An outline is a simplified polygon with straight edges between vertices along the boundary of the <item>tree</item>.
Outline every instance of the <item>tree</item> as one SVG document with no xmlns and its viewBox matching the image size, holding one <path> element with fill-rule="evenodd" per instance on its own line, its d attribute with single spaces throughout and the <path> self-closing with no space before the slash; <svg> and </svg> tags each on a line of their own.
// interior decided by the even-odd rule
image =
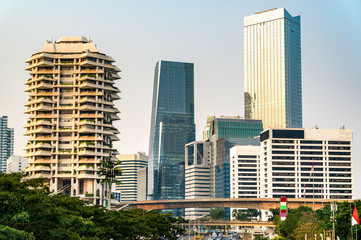
<svg viewBox="0 0 361 240">
<path fill-rule="evenodd" d="M 261 214 L 260 213 L 259 210 L 255 209 L 250 209 L 244 210 L 238 209 L 234 209 L 232 213 L 232 217 L 236 219 L 237 220 L 248 220 L 248 219 L 252 220 L 252 218 L 257 217 Z"/>
<path fill-rule="evenodd" d="M 162 214 L 156 211 L 145 211 L 141 209 L 125 210 L 116 211 L 106 210 L 105 207 L 97 205 L 93 206 L 89 206 L 83 201 L 78 198 L 60 194 L 49 196 L 49 190 L 44 185 L 43 179 L 36 179 L 28 181 L 21 181 L 21 174 L 8 174 L 0 173 L 0 239 L 12 239 L 16 240 L 29 239 L 59 239 L 82 240 L 87 239 L 91 240 L 110 239 L 176 239 L 178 235 L 184 233 L 179 224 L 186 221 L 180 218 L 175 218 L 168 214 Z"/>
<path fill-rule="evenodd" d="M 108 195 L 107 200 L 108 198 L 108 204 L 107 208 L 110 209 L 111 205 L 111 188 L 113 183 L 118 184 L 120 184 L 120 180 L 119 182 L 116 177 L 121 176 L 121 170 L 119 166 L 120 162 L 122 161 L 113 161 L 111 151 L 112 153 L 112 147 L 110 147 L 110 154 L 108 158 L 104 158 L 101 162 L 102 167 L 99 169 L 98 174 L 99 175 L 103 177 L 104 177 L 101 181 L 102 186 L 103 185 L 107 185 L 108 187 Z"/>
<path fill-rule="evenodd" d="M 225 209 L 223 208 L 212 208 L 214 209 L 210 209 L 210 218 L 213 220 L 224 220 L 225 218 Z"/>
</svg>

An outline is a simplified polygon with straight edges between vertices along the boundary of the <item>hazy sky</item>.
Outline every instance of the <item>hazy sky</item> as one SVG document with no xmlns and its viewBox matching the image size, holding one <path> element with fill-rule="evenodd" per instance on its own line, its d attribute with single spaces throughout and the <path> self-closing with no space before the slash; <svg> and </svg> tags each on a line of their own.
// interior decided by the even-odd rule
<svg viewBox="0 0 361 240">
<path fill-rule="evenodd" d="M 208 115 L 243 115 L 243 17 L 268 9 L 285 7 L 292 16 L 301 15 L 302 61 L 303 105 L 303 120 L 305 128 L 310 128 L 317 124 L 321 128 L 335 129 L 345 125 L 347 129 L 354 129 L 354 165 L 356 198 L 361 198 L 361 178 L 356 177 L 361 170 L 361 123 L 361 94 L 357 92 L 361 87 L 361 0 L 306 0 L 302 1 L 240 0 L 231 1 L 206 0 L 100 1 L 33 1 L 0 0 L 0 82 L 0 116 L 9 115 L 9 127 L 15 128 L 15 154 L 24 154 L 22 149 L 26 144 L 26 139 L 23 135 L 28 115 L 23 113 L 28 96 L 25 83 L 29 77 L 25 62 L 32 54 L 42 49 L 45 40 L 55 40 L 63 36 L 90 36 L 100 51 L 116 59 L 116 64 L 122 71 L 117 85 L 121 91 L 121 100 L 116 102 L 122 120 L 115 124 L 121 133 L 121 141 L 115 145 L 120 153 L 148 152 L 150 121 L 154 67 L 158 59 L 193 62 L 195 66 L 195 114 L 198 139 L 202 137 L 202 131 Z"/>
</svg>

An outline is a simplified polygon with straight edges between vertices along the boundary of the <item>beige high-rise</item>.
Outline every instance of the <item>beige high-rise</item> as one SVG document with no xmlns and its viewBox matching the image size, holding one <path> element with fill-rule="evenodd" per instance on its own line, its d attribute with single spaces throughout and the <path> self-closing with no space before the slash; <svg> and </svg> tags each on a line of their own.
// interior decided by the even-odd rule
<svg viewBox="0 0 361 240">
<path fill-rule="evenodd" d="M 78 196 L 97 204 L 105 204 L 105 192 L 97 172 L 101 166 L 99 161 L 112 155 L 118 154 L 116 150 L 111 150 L 112 142 L 120 140 L 116 135 L 118 131 L 113 125 L 113 121 L 119 120 L 118 111 L 114 106 L 113 100 L 121 99 L 117 95 L 120 91 L 114 85 L 114 80 L 121 79 L 117 73 L 121 71 L 112 64 L 114 59 L 98 51 L 95 45 L 84 37 L 63 37 L 55 42 L 46 41 L 42 50 L 34 54 L 26 61 L 30 65 L 25 69 L 30 71 L 31 77 L 26 83 L 30 98 L 26 104 L 28 108 L 25 113 L 30 114 L 28 122 L 25 126 L 27 130 L 25 134 L 29 136 L 25 157 L 29 158 L 29 167 L 25 170 L 28 174 L 27 178 L 35 178 L 42 177 L 46 178 L 50 188 L 54 193 L 63 192 L 71 196 Z"/>
<path fill-rule="evenodd" d="M 244 18 L 244 82 L 245 116 L 248 119 L 253 119 L 262 120 L 264 130 L 272 127 L 281 128 L 302 128 L 302 97 L 301 54 L 301 39 L 300 16 L 291 16 L 284 8 L 280 8 L 257 13 Z"/>
</svg>

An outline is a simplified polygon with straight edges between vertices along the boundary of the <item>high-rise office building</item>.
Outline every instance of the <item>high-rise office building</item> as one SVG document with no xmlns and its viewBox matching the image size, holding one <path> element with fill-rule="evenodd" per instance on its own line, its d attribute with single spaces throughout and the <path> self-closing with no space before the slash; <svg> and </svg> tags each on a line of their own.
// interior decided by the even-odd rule
<svg viewBox="0 0 361 240">
<path fill-rule="evenodd" d="M 229 169 L 230 165 L 230 149 L 237 145 L 248 145 L 259 146 L 260 142 L 258 138 L 259 134 L 263 131 L 262 122 L 258 120 L 243 119 L 238 116 L 233 117 L 227 116 L 216 117 L 214 116 L 207 117 L 207 124 L 204 132 L 204 136 L 209 138 L 210 144 L 210 179 L 211 197 L 220 198 L 230 198 L 230 173 Z"/>
<path fill-rule="evenodd" d="M 302 128 L 302 97 L 301 74 L 301 45 L 300 22 L 300 16 L 291 16 L 284 8 L 280 8 L 257 13 L 244 18 L 244 87 L 245 109 L 245 117 L 249 119 L 258 119 L 262 120 L 264 129 L 272 127 L 281 128 Z"/>
<path fill-rule="evenodd" d="M 208 140 L 204 140 L 200 141 L 195 141 L 186 145 L 185 154 L 185 199 L 210 198 L 210 173 L 209 164 L 210 150 L 209 146 L 210 144 Z M 185 208 L 185 217 L 188 219 L 196 219 L 204 215 L 209 214 L 209 208 Z"/>
<path fill-rule="evenodd" d="M 185 194 L 184 180 L 185 145 L 195 140 L 194 107 L 194 68 L 192 63 L 188 63 L 164 61 L 159 61 L 156 65 L 155 69 L 153 97 L 150 134 L 149 159 L 148 190 L 153 199 L 183 199 Z"/>
<path fill-rule="evenodd" d="M 114 107 L 114 100 L 119 99 L 118 95 L 119 91 L 114 82 L 120 78 L 117 73 L 121 70 L 113 65 L 114 59 L 99 51 L 93 43 L 84 37 L 63 37 L 55 42 L 46 41 L 43 49 L 35 53 L 26 62 L 30 65 L 25 69 L 30 71 L 31 77 L 26 83 L 30 98 L 26 104 L 28 108 L 25 113 L 30 114 L 25 135 L 29 136 L 25 157 L 29 158 L 28 178 L 45 177 L 50 188 L 54 193 L 63 192 L 71 196 L 78 196 L 98 204 L 105 204 L 105 189 L 100 182 L 101 178 L 97 172 L 101 165 L 102 160 L 118 153 L 112 147 L 112 142 L 120 140 L 116 135 L 118 131 L 113 125 L 113 121 L 120 119 L 117 115 L 120 111 Z M 111 159 L 116 160 L 115 155 Z"/>
<path fill-rule="evenodd" d="M 353 184 L 353 169 L 352 130 L 338 129 L 269 129 L 261 133 L 260 186 L 260 197 L 278 198 L 282 196 L 292 198 L 304 198 L 345 199 L 354 199 Z"/>
<path fill-rule="evenodd" d="M 230 198 L 230 149 L 237 145 L 248 145 L 259 146 L 260 142 L 258 136 L 263 129 L 261 120 L 253 120 L 240 118 L 239 116 L 232 117 L 223 116 L 219 117 L 211 116 L 207 118 L 207 123 L 203 135 L 209 138 L 210 146 L 210 194 L 212 198 Z M 230 219 L 230 209 L 226 207 L 226 219 Z"/>
<path fill-rule="evenodd" d="M 19 172 L 21 172 L 28 166 L 27 161 L 28 163 L 28 158 L 24 158 L 20 156 L 13 155 L 7 159 L 7 166 L 6 173 Z"/>
<path fill-rule="evenodd" d="M 148 156 L 143 153 L 138 152 L 137 154 L 125 154 L 117 155 L 117 159 L 121 162 L 119 166 L 121 169 L 122 175 L 117 177 L 117 180 L 120 181 L 120 184 L 115 186 L 116 191 L 121 191 L 122 201 L 137 201 L 138 174 L 139 169 L 147 167 L 148 163 Z"/>
<path fill-rule="evenodd" d="M 12 128 L 8 128 L 8 117 L 6 116 L 2 116 L 4 117 L 0 117 L 0 172 L 6 172 L 7 160 L 9 157 L 13 155 L 14 145 L 14 129 Z"/>
</svg>

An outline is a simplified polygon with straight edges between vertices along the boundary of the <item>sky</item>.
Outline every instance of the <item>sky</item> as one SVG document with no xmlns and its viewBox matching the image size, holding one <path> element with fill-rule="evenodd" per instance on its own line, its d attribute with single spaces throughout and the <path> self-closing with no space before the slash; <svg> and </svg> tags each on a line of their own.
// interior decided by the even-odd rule
<svg viewBox="0 0 361 240">
<path fill-rule="evenodd" d="M 84 36 L 91 39 L 97 46 L 100 51 L 114 58 L 122 79 L 115 84 L 122 91 L 116 105 L 121 112 L 119 121 L 114 124 L 120 131 L 120 141 L 114 145 L 120 153 L 148 152 L 152 95 L 155 63 L 160 60 L 182 61 L 194 63 L 195 73 L 195 118 L 198 139 L 202 139 L 202 132 L 208 115 L 225 116 L 244 115 L 243 90 L 243 17 L 265 10 L 284 7 L 293 16 L 301 15 L 303 126 L 310 129 L 316 125 L 323 129 L 336 129 L 345 125 L 346 129 L 352 129 L 354 134 L 353 153 L 354 157 L 355 193 L 357 198 L 361 198 L 361 178 L 356 174 L 361 171 L 361 95 L 358 90 L 361 86 L 361 0 L 355 0 L 306 0 L 302 1 L 280 0 L 196 0 L 160 0 L 76 1 L 0 0 L 0 116 L 9 116 L 9 126 L 15 129 L 15 154 L 22 155 L 26 140 L 24 127 L 28 116 L 24 113 L 28 95 L 25 83 L 30 75 L 25 69 L 27 65 L 25 61 L 33 54 L 41 50 L 46 40 L 56 40 L 63 36 Z"/>
</svg>

